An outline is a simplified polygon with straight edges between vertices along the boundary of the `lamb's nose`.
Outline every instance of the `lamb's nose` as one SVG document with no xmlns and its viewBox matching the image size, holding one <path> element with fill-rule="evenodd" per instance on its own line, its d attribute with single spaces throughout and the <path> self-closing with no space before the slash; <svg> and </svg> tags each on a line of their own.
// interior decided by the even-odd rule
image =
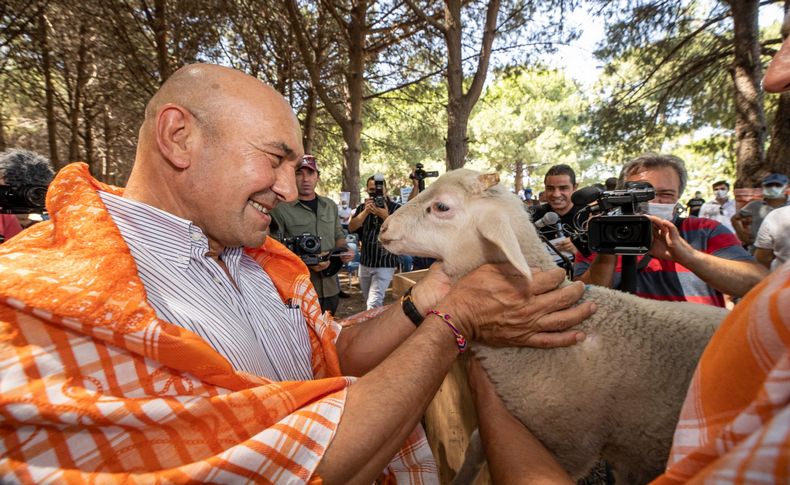
<svg viewBox="0 0 790 485">
<path fill-rule="evenodd" d="M 380 229 L 380 235 L 384 235 L 386 233 L 388 226 L 388 221 L 385 220 L 383 224 Z"/>
</svg>

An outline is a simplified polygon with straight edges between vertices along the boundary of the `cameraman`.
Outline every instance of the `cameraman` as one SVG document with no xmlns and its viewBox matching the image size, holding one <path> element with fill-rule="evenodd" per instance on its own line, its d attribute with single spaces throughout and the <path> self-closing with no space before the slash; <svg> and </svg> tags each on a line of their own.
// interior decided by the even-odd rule
<svg viewBox="0 0 790 485">
<path fill-rule="evenodd" d="M 30 151 L 13 149 L 0 154 L 0 186 L 7 186 L 12 189 L 27 186 L 48 186 L 54 176 L 54 172 L 49 161 L 43 157 Z M 0 213 L 0 243 L 9 239 L 22 231 L 22 227 L 17 216 L 12 213 Z M 20 208 L 25 215 L 35 209 L 44 209 L 31 206 Z M 16 209 L 8 207 L 3 208 L 4 202 L 0 198 L 0 209 Z"/>
<path fill-rule="evenodd" d="M 648 212 L 653 228 L 653 238 L 650 253 L 640 257 L 637 264 L 636 295 L 659 300 L 688 301 L 724 307 L 723 293 L 741 297 L 768 273 L 742 247 L 736 236 L 717 221 L 693 217 L 680 219 L 677 214 L 677 204 L 686 185 L 687 173 L 683 161 L 675 156 L 648 153 L 628 162 L 620 172 L 619 187 L 630 181 L 648 182 L 655 188 L 656 198 L 648 203 Z M 621 256 L 606 254 L 592 254 L 589 258 L 577 253 L 574 268 L 575 277 L 587 283 L 616 288 L 620 284 Z"/>
<path fill-rule="evenodd" d="M 321 238 L 321 254 L 326 257 L 332 250 L 346 248 L 347 244 L 339 219 L 337 206 L 331 199 L 317 195 L 315 189 L 320 177 L 320 172 L 317 167 L 317 162 L 314 156 L 305 154 L 296 172 L 298 200 L 292 203 L 280 203 L 270 212 L 281 236 L 289 238 L 307 233 Z M 327 276 L 323 273 L 331 264 L 328 259 L 317 265 L 309 266 L 311 281 L 318 294 L 322 312 L 336 313 L 339 303 L 340 288 L 335 275 Z M 343 262 L 351 261 L 353 254 L 343 254 L 341 258 Z"/>
<path fill-rule="evenodd" d="M 401 206 L 390 200 L 386 195 L 386 184 L 382 179 L 377 182 L 374 175 L 367 179 L 367 190 L 369 197 L 361 204 L 357 208 L 349 223 L 349 232 L 356 232 L 360 237 L 361 246 L 360 275 L 360 284 L 367 306 L 367 310 L 383 306 L 385 294 L 393 277 L 398 264 L 398 257 L 388 252 L 380 243 L 378 238 L 381 226 L 388 216 Z"/>
</svg>

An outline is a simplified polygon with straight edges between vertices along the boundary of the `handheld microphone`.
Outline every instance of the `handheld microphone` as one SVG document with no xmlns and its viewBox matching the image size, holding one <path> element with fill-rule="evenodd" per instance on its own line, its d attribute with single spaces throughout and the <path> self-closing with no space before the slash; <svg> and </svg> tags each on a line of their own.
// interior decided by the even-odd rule
<svg viewBox="0 0 790 485">
<path fill-rule="evenodd" d="M 547 212 L 542 218 L 534 222 L 535 229 L 540 229 L 546 226 L 556 224 L 560 219 L 557 213 L 553 212 Z"/>
<path fill-rule="evenodd" d="M 578 190 L 571 195 L 571 200 L 574 205 L 581 206 L 585 206 L 597 200 L 603 191 L 599 187 L 595 186 L 589 186 Z"/>
</svg>

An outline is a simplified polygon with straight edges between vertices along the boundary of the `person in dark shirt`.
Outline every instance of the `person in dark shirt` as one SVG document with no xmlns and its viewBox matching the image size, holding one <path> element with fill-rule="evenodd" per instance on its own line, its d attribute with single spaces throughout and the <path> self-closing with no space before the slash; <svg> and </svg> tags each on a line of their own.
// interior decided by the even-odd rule
<svg viewBox="0 0 790 485">
<path fill-rule="evenodd" d="M 572 227 L 574 217 L 580 208 L 574 206 L 570 197 L 577 187 L 575 172 L 569 165 L 561 164 L 552 167 L 548 170 L 544 177 L 546 203 L 542 204 L 533 210 L 532 221 L 539 221 L 547 212 L 556 212 L 561 221 L 557 224 L 543 227 L 539 230 L 556 248 L 564 253 L 574 254 L 577 250 L 562 227 L 566 225 Z"/>
<path fill-rule="evenodd" d="M 349 222 L 349 231 L 359 233 L 361 250 L 361 257 L 359 271 L 360 286 L 364 297 L 367 303 L 367 310 L 383 306 L 386 291 L 393 277 L 398 264 L 398 257 L 388 252 L 380 243 L 378 239 L 381 226 L 388 216 L 401 206 L 385 196 L 385 207 L 379 207 L 374 203 L 375 187 L 374 175 L 367 179 L 367 190 L 369 197 L 361 204 L 357 208 L 354 215 Z"/>
<path fill-rule="evenodd" d="M 694 198 L 689 199 L 687 203 L 687 207 L 689 211 L 689 216 L 699 217 L 700 208 L 705 204 L 705 199 L 701 198 L 701 192 L 697 191 Z"/>
</svg>

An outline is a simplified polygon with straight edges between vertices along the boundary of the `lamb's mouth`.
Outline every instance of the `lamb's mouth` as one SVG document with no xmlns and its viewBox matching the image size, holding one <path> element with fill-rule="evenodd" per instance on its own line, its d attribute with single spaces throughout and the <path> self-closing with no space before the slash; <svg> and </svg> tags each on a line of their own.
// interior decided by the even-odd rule
<svg viewBox="0 0 790 485">
<path fill-rule="evenodd" d="M 399 239 L 388 238 L 379 236 L 379 241 L 382 245 L 386 249 L 391 252 L 394 252 L 392 248 L 394 243 L 398 243 Z"/>
</svg>

